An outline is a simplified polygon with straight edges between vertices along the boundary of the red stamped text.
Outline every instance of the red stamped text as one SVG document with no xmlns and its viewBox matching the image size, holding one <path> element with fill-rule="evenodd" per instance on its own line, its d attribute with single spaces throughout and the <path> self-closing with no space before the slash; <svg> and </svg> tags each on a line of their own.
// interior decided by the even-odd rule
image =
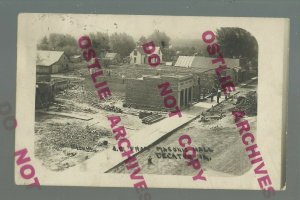
<svg viewBox="0 0 300 200">
<path fill-rule="evenodd" d="M 28 152 L 27 148 L 25 148 L 15 152 L 15 157 L 17 158 L 16 163 L 19 167 L 20 165 L 20 174 L 23 179 L 27 180 L 31 180 L 31 183 L 27 185 L 31 186 L 40 187 L 40 185 L 38 177 L 35 177 L 35 168 L 30 164 L 29 163 L 31 160 L 31 158 L 27 156 L 26 158 L 26 156 Z"/>
</svg>

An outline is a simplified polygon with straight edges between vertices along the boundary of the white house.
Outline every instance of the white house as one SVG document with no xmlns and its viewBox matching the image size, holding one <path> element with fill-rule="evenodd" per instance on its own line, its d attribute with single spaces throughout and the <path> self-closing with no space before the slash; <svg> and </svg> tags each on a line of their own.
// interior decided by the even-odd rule
<svg viewBox="0 0 300 200">
<path fill-rule="evenodd" d="M 147 54 L 145 53 L 144 52 L 143 47 L 141 46 L 137 46 L 130 54 L 130 63 L 133 64 L 148 64 L 147 58 Z M 160 47 L 155 47 L 155 52 L 154 50 L 153 54 L 157 54 L 160 58 L 161 63 L 162 61 L 162 55 L 163 57 Z M 153 62 L 155 62 L 154 60 Z"/>
</svg>

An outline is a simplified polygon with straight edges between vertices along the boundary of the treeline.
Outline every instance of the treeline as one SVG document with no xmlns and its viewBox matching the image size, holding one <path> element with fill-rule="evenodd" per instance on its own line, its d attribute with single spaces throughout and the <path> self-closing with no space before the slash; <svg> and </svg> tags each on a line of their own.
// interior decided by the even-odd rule
<svg viewBox="0 0 300 200">
<path fill-rule="evenodd" d="M 172 42 L 174 49 L 175 49 L 180 52 L 178 53 L 183 56 L 194 56 L 192 55 L 199 56 L 209 56 L 206 49 L 207 45 L 205 44 L 204 43 L 201 38 L 197 39 L 191 39 L 188 38 L 184 39 L 174 39 Z"/>
<path fill-rule="evenodd" d="M 155 30 L 152 34 L 147 37 L 143 36 L 137 41 L 134 40 L 133 37 L 125 33 L 114 33 L 110 35 L 106 33 L 101 32 L 91 33 L 89 35 L 92 41 L 93 47 L 98 55 L 100 56 L 102 52 L 112 52 L 119 53 L 122 59 L 128 56 L 137 45 L 141 45 L 145 43 L 150 41 L 154 41 L 156 45 L 161 47 L 162 51 L 168 48 L 170 44 L 170 39 L 165 33 Z M 73 55 L 80 54 L 79 49 L 77 45 L 77 41 L 74 37 L 69 34 L 63 34 L 53 33 L 48 36 L 46 36 L 41 39 L 36 47 L 40 50 L 49 50 L 64 51 L 67 57 L 69 57 Z"/>
<path fill-rule="evenodd" d="M 79 48 L 78 48 L 76 39 L 72 36 L 68 34 L 61 34 L 53 33 L 48 36 L 50 37 L 44 36 L 38 44 L 37 47 L 38 50 L 47 50 L 60 51 L 64 51 L 67 57 L 68 56 L 69 57 L 73 55 L 80 54 Z"/>
<path fill-rule="evenodd" d="M 122 58 L 128 56 L 131 51 L 135 48 L 135 42 L 133 38 L 129 35 L 125 33 L 115 33 L 109 36 L 108 34 L 100 32 L 95 33 L 90 33 L 89 35 L 92 41 L 93 47 L 96 51 L 97 55 L 101 56 L 101 52 L 115 52 L 120 54 Z M 81 54 L 77 44 L 77 40 L 72 36 L 68 34 L 63 34 L 53 33 L 48 36 L 43 37 L 36 47 L 40 50 L 44 50 L 63 51 L 65 52 L 66 56 L 70 57 L 71 56 Z"/>
<path fill-rule="evenodd" d="M 252 36 L 249 32 L 245 30 L 240 28 L 230 27 L 223 27 L 218 29 L 217 29 L 216 33 L 218 36 L 218 42 L 219 44 L 224 57 L 240 59 L 240 63 L 243 68 L 247 70 L 249 70 L 250 67 L 256 69 L 258 68 L 258 45 L 257 41 L 254 36 Z"/>
<path fill-rule="evenodd" d="M 95 50 L 98 56 L 104 56 L 102 52 L 112 52 L 119 53 L 122 59 L 128 56 L 137 45 L 141 45 L 152 40 L 155 44 L 155 45 L 160 47 L 163 54 L 163 61 L 175 61 L 179 55 L 190 56 L 209 56 L 207 52 L 206 47 L 201 38 L 197 39 L 174 39 L 172 42 L 170 37 L 165 33 L 155 29 L 153 33 L 146 37 L 142 35 L 136 42 L 132 36 L 131 36 L 126 33 L 114 33 L 110 35 L 102 32 L 90 33 L 89 35 L 92 41 Z M 256 40 L 250 33 L 245 30 L 240 28 L 223 27 L 216 30 L 216 34 L 218 37 L 218 42 L 224 57 L 231 58 L 237 58 L 241 60 L 241 66 L 246 69 L 253 68 L 257 68 L 258 50 L 258 45 Z M 37 47 L 41 50 L 51 50 L 64 51 L 67 56 L 69 57 L 73 55 L 80 54 L 76 39 L 72 36 L 68 34 L 61 34 L 53 33 L 42 38 Z"/>
</svg>

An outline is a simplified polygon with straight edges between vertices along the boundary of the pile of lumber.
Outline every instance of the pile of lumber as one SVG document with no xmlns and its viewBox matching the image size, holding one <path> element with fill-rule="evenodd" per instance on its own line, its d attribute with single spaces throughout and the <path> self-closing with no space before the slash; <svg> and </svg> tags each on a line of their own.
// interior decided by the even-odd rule
<svg viewBox="0 0 300 200">
<path fill-rule="evenodd" d="M 148 124 L 152 124 L 161 120 L 165 118 L 166 117 L 159 114 L 154 114 L 149 116 L 148 116 L 142 119 L 142 123 Z"/>
</svg>

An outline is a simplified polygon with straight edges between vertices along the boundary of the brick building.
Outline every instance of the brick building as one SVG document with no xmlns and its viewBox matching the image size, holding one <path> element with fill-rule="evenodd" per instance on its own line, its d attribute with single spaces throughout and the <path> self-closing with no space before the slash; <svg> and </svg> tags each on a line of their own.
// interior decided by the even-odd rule
<svg viewBox="0 0 300 200">
<path fill-rule="evenodd" d="M 188 104 L 192 102 L 193 94 L 193 75 L 168 75 L 156 76 L 148 75 L 141 78 L 133 79 L 126 79 L 126 97 L 125 99 L 127 107 L 128 106 L 141 109 L 156 110 L 166 110 L 163 104 L 163 97 L 160 96 L 160 91 L 158 85 L 165 82 L 169 82 L 171 86 L 172 91 L 172 95 L 176 98 L 178 106 L 182 109 L 188 106 Z"/>
<path fill-rule="evenodd" d="M 174 66 L 183 69 L 193 74 L 194 79 L 193 92 L 194 95 L 193 98 L 196 101 L 201 99 L 207 96 L 216 91 L 216 88 L 220 87 L 219 85 L 219 81 L 217 78 L 215 70 L 218 66 L 212 63 L 213 58 L 209 57 L 193 56 L 179 56 Z M 222 71 L 222 77 L 230 76 L 235 85 L 244 81 L 249 77 L 247 76 L 248 72 L 240 67 L 240 59 L 224 58 L 224 60 L 227 66 L 227 69 Z"/>
<path fill-rule="evenodd" d="M 213 92 L 216 92 L 216 88 L 221 89 L 220 82 L 217 77 L 216 74 L 215 69 L 198 69 L 193 72 L 194 83 L 193 88 L 193 98 L 196 102 L 197 101 L 207 96 Z M 247 80 L 247 74 L 239 68 L 229 68 L 222 71 L 222 77 L 230 76 L 233 83 L 236 85 L 246 80 Z"/>
</svg>

